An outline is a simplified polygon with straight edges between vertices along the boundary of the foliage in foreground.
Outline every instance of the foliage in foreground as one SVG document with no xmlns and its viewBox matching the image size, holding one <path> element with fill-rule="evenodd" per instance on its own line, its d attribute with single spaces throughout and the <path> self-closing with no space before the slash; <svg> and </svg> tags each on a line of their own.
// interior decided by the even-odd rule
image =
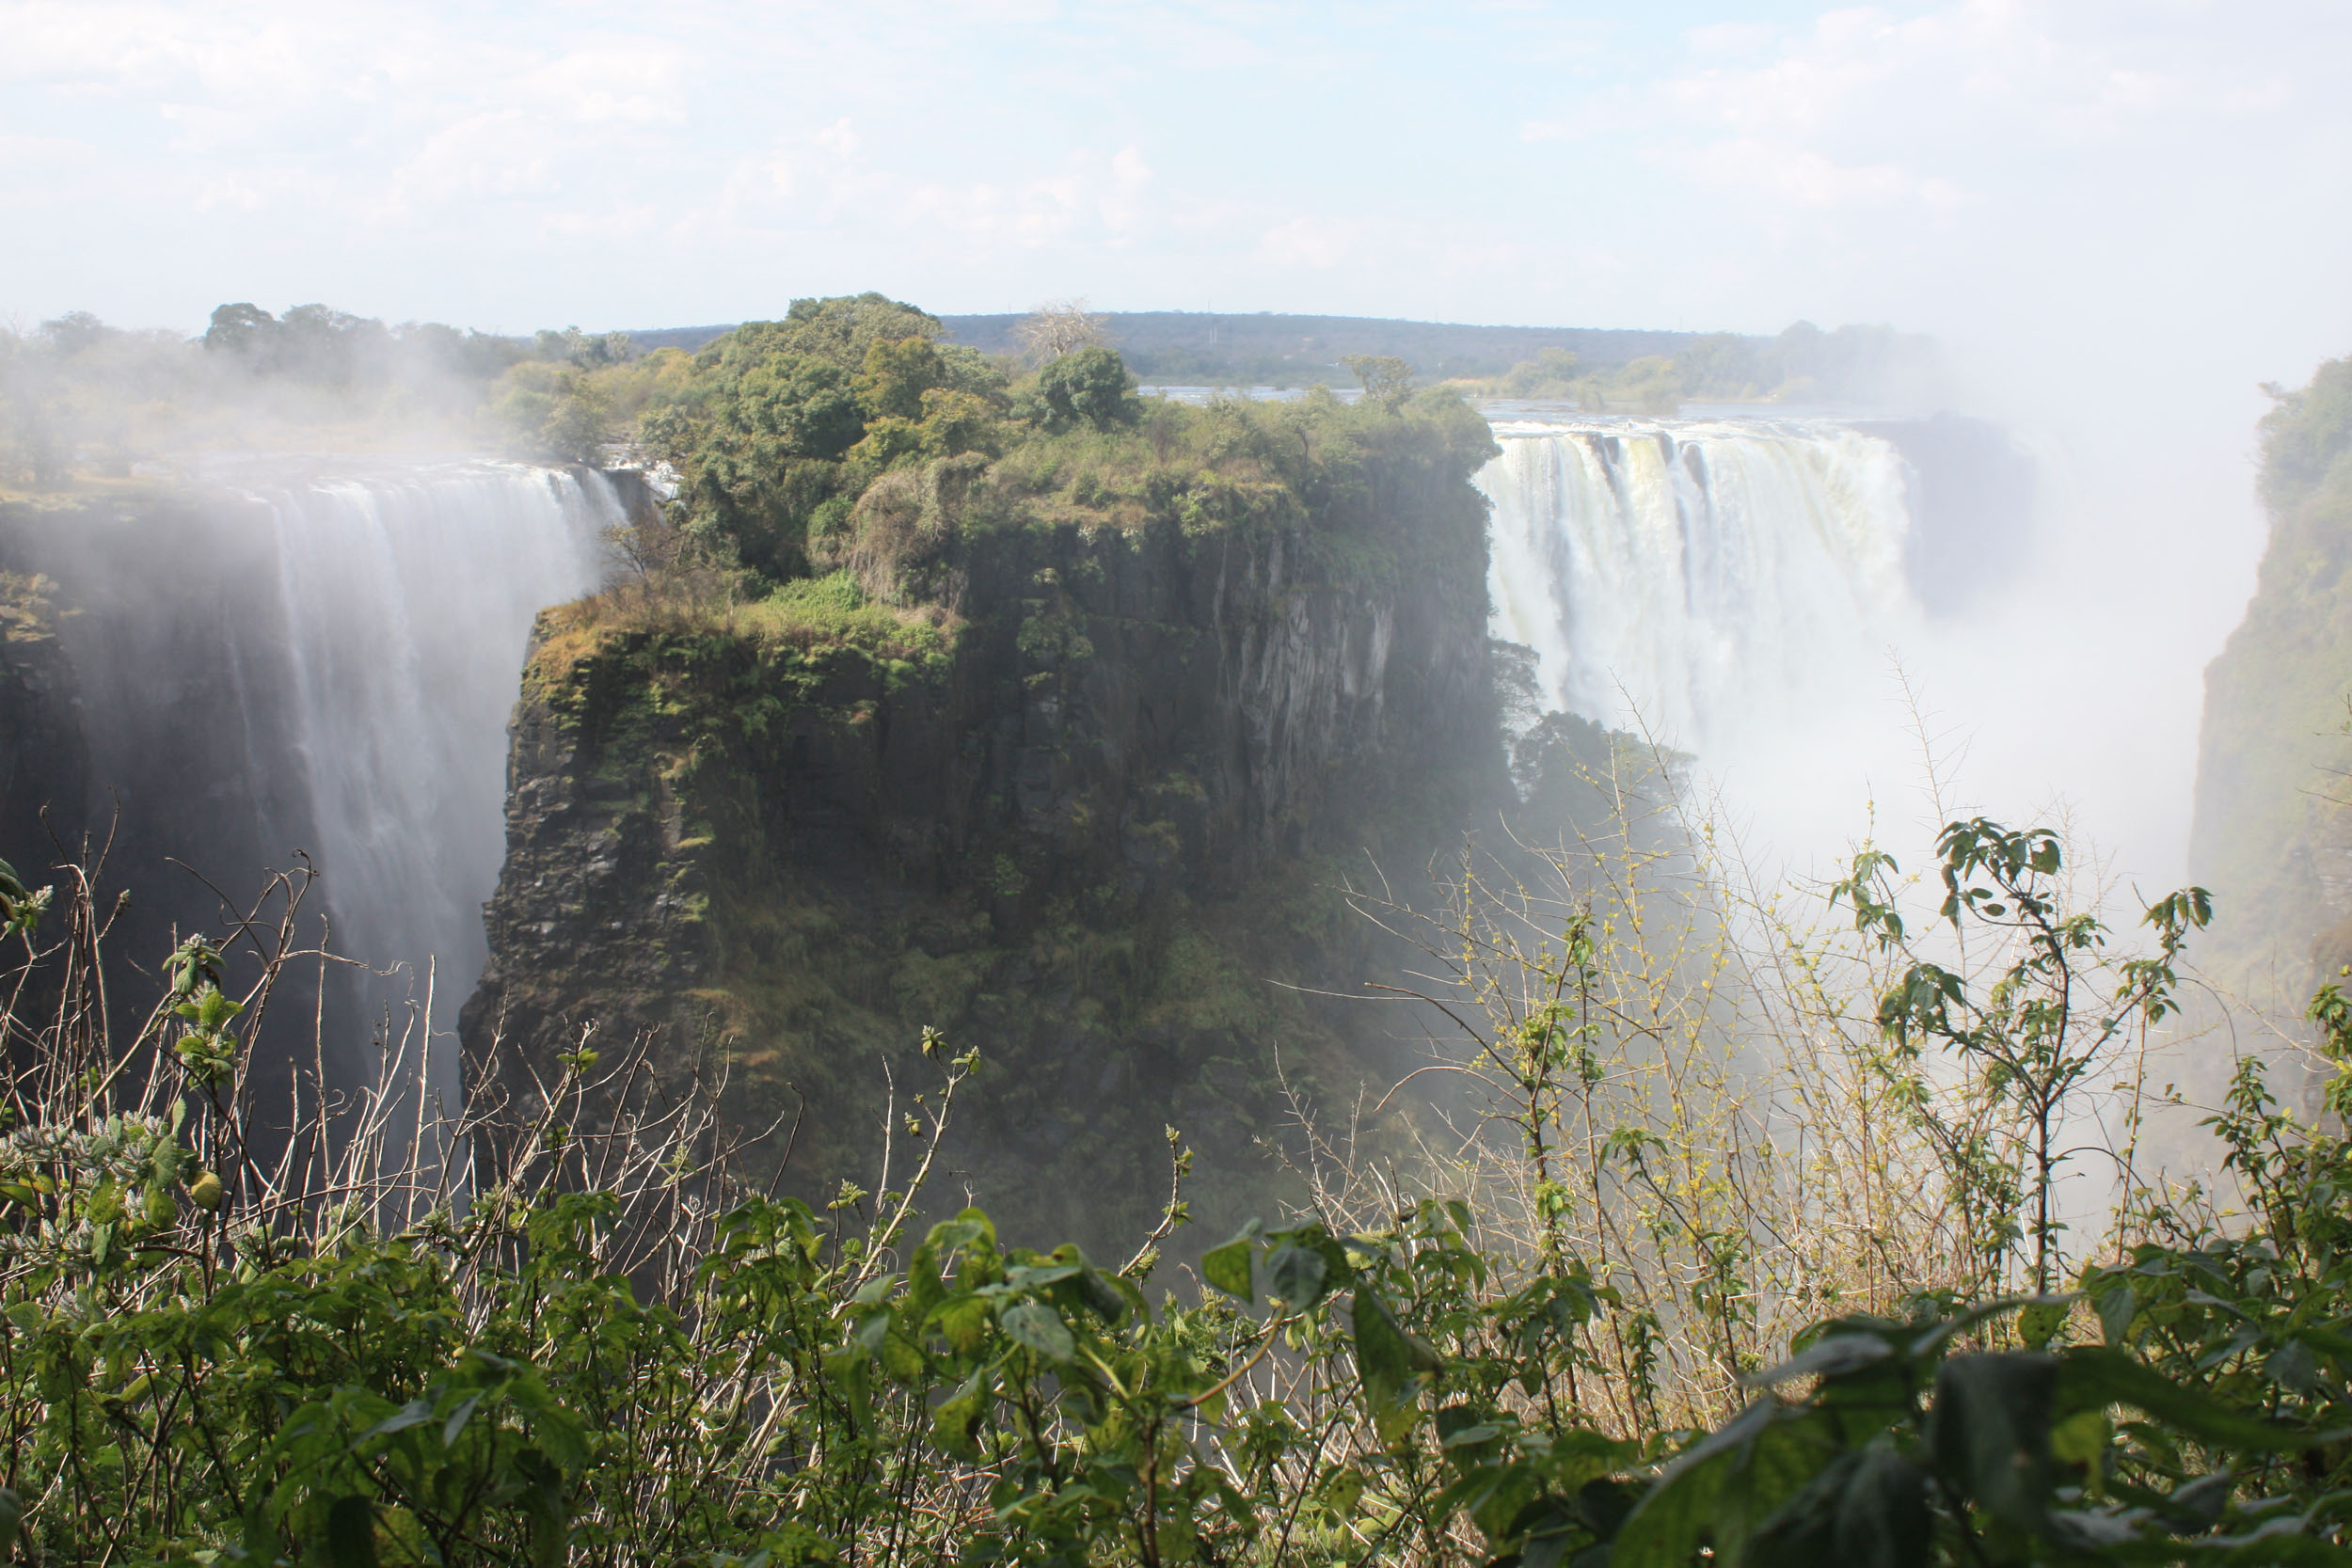
<svg viewBox="0 0 2352 1568">
<path fill-rule="evenodd" d="M 1123 1263 L 1009 1245 L 976 1210 L 922 1228 L 915 1216 L 967 1058 L 926 1040 L 943 1081 L 893 1117 L 914 1168 L 818 1207 L 741 1191 L 717 1106 L 724 1067 L 659 1070 L 644 1046 L 572 1052 L 528 1106 L 477 1104 L 448 1119 L 381 1089 L 266 1125 L 248 1050 L 290 961 L 303 887 L 290 880 L 217 947 L 193 938 L 170 957 L 165 998 L 133 1040 L 113 1040 L 99 1003 L 104 919 L 77 875 L 57 905 L 7 877 L 0 896 L 22 954 L 11 1013 L 13 1126 L 0 1147 L 0 1441 L 7 1445 L 0 1529 L 28 1561 L 613 1562 L 753 1561 L 1611 1563 L 2339 1562 L 2352 1489 L 2352 1266 L 2343 1212 L 2352 1143 L 2285 1114 L 2249 1066 L 2216 1127 L 2261 1223 L 2240 1234 L 2144 1204 L 2139 1244 L 2083 1268 L 2079 1292 L 1974 1303 L 1918 1293 L 1891 1313 L 1840 1315 L 1798 1334 L 1726 1419 L 1677 1430 L 1602 1395 L 1644 1330 L 1562 1224 L 1524 1246 L 1496 1242 L 1481 1193 L 1397 1196 L 1386 1214 L 1256 1224 L 1201 1257 L 1199 1289 L 1168 1290 L 1155 1250 L 1184 1220 L 1182 1147 L 1163 1223 Z M 2090 1007 L 2069 1039 L 2112 1040 L 2111 998 L 2053 986 L 2098 940 L 2051 904 L 1980 1003 L 1968 977 L 1912 961 L 1878 1012 L 1888 1035 L 1977 1055 L 2034 1124 L 2035 1088 L 2073 1061 L 2052 1008 Z M 1566 1104 L 1612 1027 L 1573 929 L 1543 1003 L 1487 1041 L 1534 1112 L 1508 1130 L 1535 1158 L 1559 1159 Z M 2058 867 L 2044 838 L 1969 822 L 1945 835 L 1954 920 L 2008 920 Z M 2195 899 L 2159 907 L 2160 955 L 2122 964 L 2127 1008 L 2158 1001 Z M 2048 1148 L 1989 1137 L 1971 1158 L 2011 1162 L 2021 1197 L 2047 1172 Z M 1998 1240 L 2013 1268 L 2052 1268 L 2054 1234 L 2041 1217 Z M 1890 942 L 1892 900 L 1867 859 L 1843 891 Z M 2312 1015 L 2339 1058 L 2352 1043 L 2352 1006 L 2325 990 Z"/>
</svg>

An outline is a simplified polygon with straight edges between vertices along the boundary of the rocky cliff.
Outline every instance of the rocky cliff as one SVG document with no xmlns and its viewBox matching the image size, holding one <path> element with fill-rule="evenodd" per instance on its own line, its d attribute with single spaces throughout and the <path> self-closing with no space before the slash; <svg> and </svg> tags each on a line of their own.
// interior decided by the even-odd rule
<svg viewBox="0 0 2352 1568">
<path fill-rule="evenodd" d="M 2352 359 L 2323 365 L 2309 388 L 2281 393 L 2265 422 L 2261 493 L 2272 518 L 2270 537 L 2245 619 L 2207 672 L 2190 860 L 2191 876 L 2217 893 L 2216 956 L 2225 971 L 2254 985 L 2262 996 L 2298 1006 L 2314 982 L 2352 960 Z"/>
<path fill-rule="evenodd" d="M 469 1052 L 543 1066 L 580 1034 L 660 1030 L 671 1061 L 709 1047 L 744 1124 L 800 1123 L 787 1180 L 828 1193 L 845 1176 L 868 1184 L 889 1079 L 903 1097 L 930 1082 L 914 1048 L 926 1025 L 985 1056 L 951 1154 L 964 1185 L 1045 1231 L 1117 1237 L 1164 1194 L 1167 1123 L 1202 1148 L 1201 1198 L 1265 1185 L 1261 1140 L 1279 1134 L 1279 1082 L 1336 1096 L 1393 1076 L 1400 1054 L 1373 1008 L 1320 1003 L 1284 985 L 1357 990 L 1371 971 L 1370 928 L 1345 911 L 1333 884 L 1385 867 L 1407 882 L 1505 789 L 1486 671 L 1484 508 L 1466 480 L 1486 451 L 1483 424 L 1466 438 L 1379 454 L 1343 497 L 1287 485 L 1168 495 L 1104 515 L 1073 515 L 988 493 L 987 476 L 951 462 L 869 494 L 841 557 L 904 605 L 896 640 L 764 632 L 755 622 L 586 632 L 572 610 L 545 617 L 515 723 L 507 866 L 489 912 L 491 968 L 467 1016 Z M 891 535 L 914 542 L 879 568 L 867 544 Z"/>
<path fill-rule="evenodd" d="M 61 839 L 70 842 L 79 832 L 88 790 L 89 751 L 80 720 L 79 683 L 59 641 L 56 584 L 42 575 L 0 571 L 0 851 L 39 886 Z"/>
</svg>

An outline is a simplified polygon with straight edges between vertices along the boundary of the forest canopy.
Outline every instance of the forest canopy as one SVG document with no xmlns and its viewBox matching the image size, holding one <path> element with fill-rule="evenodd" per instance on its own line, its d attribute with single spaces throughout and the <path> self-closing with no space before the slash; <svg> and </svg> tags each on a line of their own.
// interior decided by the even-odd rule
<svg viewBox="0 0 2352 1568">
<path fill-rule="evenodd" d="M 500 449 L 519 457 L 589 463 L 618 442 L 673 443 L 707 408 L 762 400 L 802 422 L 789 435 L 737 406 L 735 436 L 784 441 L 792 461 L 837 462 L 870 436 L 862 465 L 980 450 L 989 421 L 1005 415 L 1056 432 L 1099 427 L 1138 383 L 1347 387 L 1357 360 L 1388 359 L 1474 396 L 1571 402 L 1595 412 L 1669 412 L 1685 399 L 1904 405 L 1933 402 L 1943 378 L 1932 341 L 1880 326 L 1795 325 L 1777 336 L 1486 327 L 1343 318 L 1087 312 L 1073 301 L 1029 317 L 942 317 L 873 294 L 795 302 L 782 321 L 635 334 L 564 328 L 504 336 L 425 321 L 392 324 L 312 302 L 275 313 L 248 300 L 219 305 L 200 335 L 119 328 L 80 310 L 0 337 L 0 486 L 52 487 L 73 474 L 114 478 L 197 449 L 299 447 L 332 428 L 337 448 Z M 878 343 L 905 363 L 866 365 Z M 645 415 L 675 416 L 640 431 Z"/>
<path fill-rule="evenodd" d="M 1327 390 L 1281 404 L 1227 398 L 1201 408 L 1142 395 L 1118 351 L 1079 338 L 1037 364 L 946 341 L 940 320 L 911 306 L 874 294 L 795 302 L 782 321 L 747 323 L 704 346 L 690 358 L 668 349 L 634 365 L 585 375 L 582 396 L 644 383 L 645 366 L 663 364 L 638 421 L 644 443 L 678 476 L 666 561 L 743 575 L 742 588 L 756 594 L 807 574 L 860 565 L 876 594 L 895 594 L 893 567 L 922 542 L 893 521 L 910 497 L 955 492 L 974 520 L 1006 508 L 1123 526 L 1163 512 L 1206 518 L 1232 505 L 1236 486 L 1270 485 L 1343 513 L 1364 451 L 1387 442 L 1436 440 L 1452 451 L 1445 463 L 1465 478 L 1493 449 L 1484 422 L 1451 388 L 1414 392 L 1401 361 L 1384 397 L 1353 406 Z"/>
</svg>

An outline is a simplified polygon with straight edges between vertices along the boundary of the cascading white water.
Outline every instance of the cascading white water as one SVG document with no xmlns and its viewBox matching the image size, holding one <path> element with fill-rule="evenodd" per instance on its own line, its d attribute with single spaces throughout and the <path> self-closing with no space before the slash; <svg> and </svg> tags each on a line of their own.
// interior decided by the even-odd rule
<svg viewBox="0 0 2352 1568">
<path fill-rule="evenodd" d="M 1745 739 L 1779 729 L 1822 695 L 1850 689 L 1856 669 L 1883 670 L 1885 646 L 1915 625 L 1919 610 L 1904 574 L 1910 521 L 1903 461 L 1888 441 L 1817 421 L 1618 420 L 1498 422 L 1494 432 L 1503 450 L 1475 479 L 1491 502 L 1491 635 L 1534 648 L 1543 705 L 1626 729 L 1639 729 L 1716 764 L 1741 751 Z"/>
<path fill-rule="evenodd" d="M 336 948 L 379 966 L 411 965 L 409 993 L 421 1005 L 432 975 L 431 1032 L 446 1035 L 487 956 L 481 909 L 495 888 L 502 859 L 506 729 L 531 626 L 538 610 L 592 592 L 601 580 L 605 530 L 627 519 L 625 505 L 603 474 L 467 463 L 254 487 L 275 518 L 279 594 L 297 702 L 292 728 L 306 784 Z M 454 1088 L 454 1057 L 437 1051 L 425 1077 L 439 1091 Z"/>
</svg>

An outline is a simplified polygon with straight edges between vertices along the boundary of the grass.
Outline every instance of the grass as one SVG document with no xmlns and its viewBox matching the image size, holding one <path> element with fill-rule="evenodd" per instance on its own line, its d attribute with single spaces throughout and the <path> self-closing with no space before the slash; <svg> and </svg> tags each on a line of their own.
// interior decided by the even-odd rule
<svg viewBox="0 0 2352 1568">
<path fill-rule="evenodd" d="M 628 635 L 715 636 L 806 653 L 849 648 L 882 661 L 926 667 L 950 655 L 964 622 L 941 606 L 895 607 L 869 599 L 847 571 L 787 582 L 756 599 L 739 599 L 717 574 L 675 571 L 616 587 L 542 613 L 532 661 L 543 672 L 562 671 Z"/>
</svg>

